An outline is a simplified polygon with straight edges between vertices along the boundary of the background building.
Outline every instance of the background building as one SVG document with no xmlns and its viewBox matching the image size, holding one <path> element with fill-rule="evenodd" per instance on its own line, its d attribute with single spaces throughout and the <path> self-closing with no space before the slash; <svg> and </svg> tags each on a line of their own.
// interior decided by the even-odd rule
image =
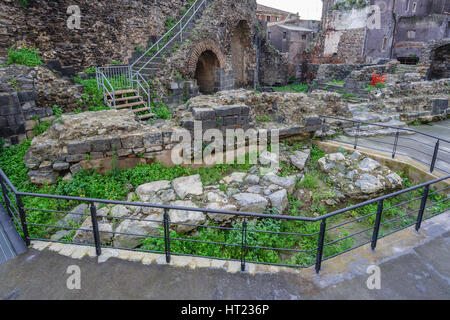
<svg viewBox="0 0 450 320">
<path fill-rule="evenodd" d="M 322 55 L 321 62 L 330 63 L 369 63 L 380 59 L 397 59 L 404 63 L 416 63 L 420 58 L 427 43 L 431 41 L 444 39 L 450 37 L 449 24 L 450 0 L 364 0 L 350 3 L 344 0 L 323 0 L 323 12 Z M 369 5 L 377 5 L 380 9 L 380 27 L 368 26 L 374 13 L 370 8 Z"/>
</svg>

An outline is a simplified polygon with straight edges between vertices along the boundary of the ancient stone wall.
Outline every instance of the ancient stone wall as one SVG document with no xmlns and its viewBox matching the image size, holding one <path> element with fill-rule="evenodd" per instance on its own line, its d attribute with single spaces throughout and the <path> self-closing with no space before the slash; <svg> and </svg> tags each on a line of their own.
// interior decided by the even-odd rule
<svg viewBox="0 0 450 320">
<path fill-rule="evenodd" d="M 199 65 L 199 60 L 205 52 L 209 51 L 215 64 L 215 68 L 210 76 L 214 74 L 214 91 L 234 88 L 237 80 L 239 86 L 245 87 L 253 85 L 256 62 L 256 48 L 253 43 L 257 24 L 256 13 L 256 1 L 252 0 L 236 1 L 215 0 L 210 2 L 195 26 L 192 36 L 182 44 L 171 56 L 166 58 L 164 62 L 164 68 L 157 72 L 153 81 L 157 94 L 164 96 L 169 83 L 178 72 L 186 79 L 196 79 L 200 83 L 196 77 Z M 210 63 L 207 68 L 212 68 Z M 204 73 L 199 73 L 204 77 Z"/>
<path fill-rule="evenodd" d="M 161 162 L 167 165 L 173 165 L 172 154 L 175 146 L 184 140 L 180 141 L 175 134 L 183 129 L 180 124 L 195 134 L 199 131 L 198 126 L 201 122 L 203 131 L 207 129 L 245 129 L 250 128 L 267 130 L 270 137 L 270 130 L 278 130 L 280 138 L 306 135 L 322 129 L 322 122 L 316 115 L 322 114 L 348 116 L 349 112 L 338 93 L 315 91 L 310 98 L 304 94 L 264 93 L 258 94 L 253 91 L 242 90 L 223 91 L 213 96 L 201 96 L 191 99 L 185 110 L 177 112 L 175 119 L 158 121 L 153 124 L 137 121 L 132 110 L 107 110 L 95 112 L 86 112 L 79 114 L 63 114 L 47 131 L 33 139 L 24 159 L 25 165 L 31 170 L 29 174 L 32 182 L 37 184 L 54 183 L 58 176 L 76 173 L 83 168 L 87 169 L 94 168 L 103 174 L 115 168 L 126 168 L 133 167 L 140 163 Z M 271 122 L 260 122 L 257 118 L 265 115 Z"/>
<path fill-rule="evenodd" d="M 179 15 L 180 9 L 186 6 L 188 0 L 167 0 L 163 1 L 141 0 L 101 0 L 97 1 L 85 0 L 74 1 L 70 0 L 52 1 L 30 0 L 27 8 L 23 7 L 18 0 L 2 0 L 0 14 L 0 55 L 6 55 L 7 48 L 16 43 L 20 43 L 36 47 L 42 54 L 43 59 L 59 59 L 63 65 L 73 65 L 78 72 L 89 66 L 104 65 L 114 61 L 124 61 L 131 56 L 136 47 L 146 48 L 150 39 L 163 34 L 166 30 L 166 19 L 171 16 L 175 18 Z M 67 28 L 67 21 L 70 16 L 67 12 L 68 6 L 78 5 L 81 11 L 81 30 Z"/>
<path fill-rule="evenodd" d="M 80 99 L 83 91 L 81 85 L 75 85 L 70 79 L 62 77 L 43 66 L 31 67 L 20 65 L 11 65 L 6 67 L 0 68 L 0 92 L 12 92 L 33 91 L 37 92 L 37 106 L 43 108 L 48 108 L 57 105 L 64 110 L 69 111 L 78 107 L 77 101 Z"/>
</svg>

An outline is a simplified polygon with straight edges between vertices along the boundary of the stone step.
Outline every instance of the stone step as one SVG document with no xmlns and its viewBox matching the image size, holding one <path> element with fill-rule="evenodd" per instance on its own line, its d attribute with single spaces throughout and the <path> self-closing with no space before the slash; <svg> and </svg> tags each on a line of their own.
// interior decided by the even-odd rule
<svg viewBox="0 0 450 320">
<path fill-rule="evenodd" d="M 133 112 L 136 113 L 147 111 L 151 111 L 152 110 L 148 107 L 142 107 L 144 108 L 134 109 L 133 108 Z"/>
<path fill-rule="evenodd" d="M 124 104 L 118 105 L 116 107 L 117 109 L 121 109 L 130 108 L 136 106 L 145 105 L 145 102 L 143 101 L 139 101 L 137 102 Z"/>
<path fill-rule="evenodd" d="M 135 100 L 142 99 L 142 97 L 140 96 L 133 96 L 129 97 L 117 98 L 115 99 L 116 103 L 118 102 L 122 102 L 131 100 Z M 113 100 L 112 99 L 108 99 L 107 102 L 109 103 L 113 103 Z"/>
<path fill-rule="evenodd" d="M 145 120 L 151 118 L 153 118 L 155 115 L 153 113 L 149 113 L 147 114 L 146 114 L 138 116 L 139 120 Z"/>
</svg>

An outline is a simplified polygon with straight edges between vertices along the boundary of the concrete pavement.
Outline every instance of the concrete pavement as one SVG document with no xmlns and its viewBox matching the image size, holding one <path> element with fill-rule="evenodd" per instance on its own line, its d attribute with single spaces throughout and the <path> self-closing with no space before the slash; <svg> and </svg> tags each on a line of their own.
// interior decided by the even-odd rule
<svg viewBox="0 0 450 320">
<path fill-rule="evenodd" d="M 435 146 L 437 140 L 420 134 L 415 134 L 411 135 L 400 135 L 397 150 L 397 155 L 403 155 L 429 166 L 433 157 Z M 357 140 L 359 146 L 392 154 L 395 136 L 376 136 L 374 137 L 361 137 Z M 438 137 L 450 140 L 450 120 L 446 120 L 440 122 L 432 123 L 432 125 L 425 125 L 410 127 L 413 129 Z M 450 143 L 441 142 L 435 168 L 445 174 L 450 174 Z M 331 140 L 335 141 L 342 142 L 353 145 L 356 138 L 347 136 L 340 136 Z"/>
<path fill-rule="evenodd" d="M 4 299 L 188 299 L 221 299 L 225 300 L 232 299 L 450 299 L 450 212 L 424 222 L 423 227 L 419 233 L 409 228 L 389 236 L 380 240 L 376 251 L 372 252 L 368 246 L 361 247 L 332 259 L 325 261 L 320 275 L 316 275 L 312 268 L 294 272 L 246 273 L 230 273 L 223 269 L 177 267 L 160 264 L 144 265 L 138 262 L 132 262 L 111 258 L 103 263 L 98 263 L 96 258 L 73 259 L 47 250 L 40 251 L 31 249 L 26 253 L 0 266 L 0 297 Z M 67 290 L 66 282 L 69 276 L 66 272 L 70 265 L 79 265 L 81 272 L 81 290 Z M 366 272 L 369 265 L 378 265 L 381 271 L 381 290 L 368 290 L 366 283 L 369 276 Z"/>
</svg>

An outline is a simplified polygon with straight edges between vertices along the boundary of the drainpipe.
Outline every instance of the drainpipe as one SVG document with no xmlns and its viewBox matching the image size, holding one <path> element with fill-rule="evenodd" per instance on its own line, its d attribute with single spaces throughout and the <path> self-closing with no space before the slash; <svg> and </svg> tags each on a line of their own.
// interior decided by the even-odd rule
<svg viewBox="0 0 450 320">
<path fill-rule="evenodd" d="M 391 45 L 389 58 L 392 59 L 393 55 L 393 50 L 395 43 L 395 39 L 397 28 L 397 17 L 395 10 L 395 1 L 397 0 L 392 0 L 392 12 L 394 19 L 394 26 L 392 36 L 392 40 Z"/>
</svg>

